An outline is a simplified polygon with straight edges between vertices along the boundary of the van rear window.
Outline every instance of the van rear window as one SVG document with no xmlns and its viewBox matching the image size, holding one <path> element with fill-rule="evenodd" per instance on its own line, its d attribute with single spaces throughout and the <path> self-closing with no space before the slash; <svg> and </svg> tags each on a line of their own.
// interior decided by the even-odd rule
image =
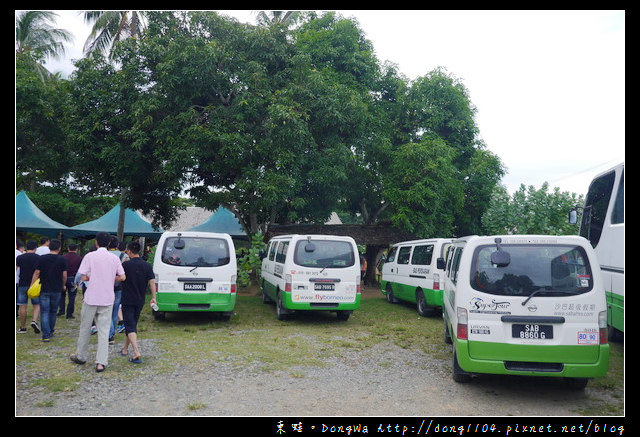
<svg viewBox="0 0 640 437">
<path fill-rule="evenodd" d="M 590 291 L 593 286 L 593 280 L 591 268 L 583 248 L 578 246 L 556 245 L 502 245 L 501 250 L 506 251 L 510 256 L 510 261 L 507 265 L 498 266 L 491 263 L 491 253 L 497 250 L 495 245 L 479 246 L 474 253 L 471 268 L 471 286 L 478 291 L 498 295 L 527 296 L 534 292 L 544 296 L 565 296 L 569 294 L 580 294 Z"/>
<path fill-rule="evenodd" d="M 178 237 L 171 237 L 166 239 L 164 246 L 161 250 L 161 258 L 164 263 L 177 266 L 196 267 L 215 267 L 229 264 L 230 260 L 230 255 L 229 246 L 226 240 L 217 238 L 203 238 L 187 237 L 181 236 L 178 243 Z"/>
<path fill-rule="evenodd" d="M 304 267 L 333 268 L 345 268 L 355 265 L 355 256 L 353 247 L 348 241 L 326 240 L 302 240 L 297 242 L 294 257 L 294 263 Z"/>
</svg>

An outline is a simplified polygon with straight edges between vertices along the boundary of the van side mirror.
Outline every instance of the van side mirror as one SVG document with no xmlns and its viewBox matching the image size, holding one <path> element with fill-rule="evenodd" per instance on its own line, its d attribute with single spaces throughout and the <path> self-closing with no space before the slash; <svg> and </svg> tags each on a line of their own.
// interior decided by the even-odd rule
<svg viewBox="0 0 640 437">
<path fill-rule="evenodd" d="M 259 252 L 259 256 L 262 261 L 266 256 L 266 253 L 264 249 L 260 249 Z"/>
<path fill-rule="evenodd" d="M 569 212 L 569 220 L 568 220 L 570 224 L 576 224 L 577 222 L 577 213 L 578 215 L 576 208 L 572 208 Z"/>
<path fill-rule="evenodd" d="M 445 260 L 443 257 L 439 257 L 438 259 L 437 257 L 437 268 L 441 270 L 444 270 L 445 268 Z"/>
</svg>

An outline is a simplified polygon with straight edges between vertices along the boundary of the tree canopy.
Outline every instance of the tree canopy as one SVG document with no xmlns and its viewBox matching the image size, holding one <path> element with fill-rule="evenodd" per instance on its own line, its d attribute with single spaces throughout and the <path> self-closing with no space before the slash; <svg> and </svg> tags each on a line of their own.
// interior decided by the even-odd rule
<svg viewBox="0 0 640 437">
<path fill-rule="evenodd" d="M 167 226 L 181 204 L 175 200 L 186 192 L 198 205 L 214 209 L 221 204 L 235 212 L 249 233 L 265 232 L 272 223 L 322 223 L 334 210 L 360 217 L 365 225 L 388 221 L 406 231 L 429 237 L 474 233 L 483 226 L 480 220 L 504 171 L 502 163 L 478 138 L 475 109 L 462 82 L 440 67 L 411 82 L 399 73 L 396 66 L 378 61 L 371 43 L 355 21 L 335 13 L 265 14 L 256 27 L 207 11 L 177 12 L 144 12 L 145 31 L 115 43 L 107 57 L 98 49 L 76 63 L 77 69 L 63 86 L 38 86 L 20 63 L 16 62 L 17 128 L 17 182 L 63 181 L 76 190 L 96 196 L 125 194 L 123 206 L 144 210 L 158 225 Z"/>
</svg>

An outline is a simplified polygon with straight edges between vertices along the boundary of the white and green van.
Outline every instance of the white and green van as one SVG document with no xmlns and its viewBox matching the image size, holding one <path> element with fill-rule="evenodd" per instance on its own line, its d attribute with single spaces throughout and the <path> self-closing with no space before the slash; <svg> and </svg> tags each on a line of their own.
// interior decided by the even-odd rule
<svg viewBox="0 0 640 437">
<path fill-rule="evenodd" d="M 159 240 L 153 264 L 157 287 L 156 297 L 158 308 L 154 313 L 155 318 L 162 318 L 168 312 L 218 312 L 224 320 L 229 320 L 235 309 L 237 269 L 235 246 L 229 234 L 204 232 L 182 231 L 184 232 L 164 232 Z"/>
<path fill-rule="evenodd" d="M 598 262 L 595 253 L 587 240 L 578 236 L 506 235 L 502 236 L 470 236 L 453 241 L 447 260 L 443 304 L 445 341 L 453 344 L 453 380 L 460 382 L 470 381 L 472 374 L 496 374 L 564 377 L 569 387 L 584 388 L 590 378 L 606 375 L 609 359 L 609 347 L 607 339 L 607 312 L 604 289 Z"/>
<path fill-rule="evenodd" d="M 361 299 L 360 280 L 360 263 L 356 244 L 352 237 L 325 235 L 296 235 L 275 236 L 268 243 L 266 251 L 262 253 L 261 286 L 264 302 L 275 302 L 277 319 L 284 320 L 296 311 L 327 311 L 336 312 L 339 320 L 348 320 L 353 311 L 359 308 Z"/>
<path fill-rule="evenodd" d="M 381 290 L 386 296 L 388 302 L 393 303 L 403 301 L 416 304 L 418 313 L 422 316 L 433 316 L 438 314 L 442 307 L 442 297 L 441 282 L 444 278 L 444 263 L 447 251 L 451 244 L 452 239 L 438 238 L 408 241 L 397 243 L 391 247 L 382 267 L 381 284 Z"/>
</svg>

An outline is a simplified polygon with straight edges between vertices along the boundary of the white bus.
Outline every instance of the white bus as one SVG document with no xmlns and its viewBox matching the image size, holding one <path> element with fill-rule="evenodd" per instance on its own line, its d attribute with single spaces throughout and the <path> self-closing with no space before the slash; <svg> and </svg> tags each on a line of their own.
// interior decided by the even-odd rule
<svg viewBox="0 0 640 437">
<path fill-rule="evenodd" d="M 580 235 L 588 239 L 595 250 L 602 272 L 607 298 L 609 334 L 610 339 L 620 339 L 624 332 L 624 162 L 595 176 L 589 187 L 586 197 L 580 227 Z M 574 211 L 572 221 L 575 222 L 576 215 Z"/>
</svg>

